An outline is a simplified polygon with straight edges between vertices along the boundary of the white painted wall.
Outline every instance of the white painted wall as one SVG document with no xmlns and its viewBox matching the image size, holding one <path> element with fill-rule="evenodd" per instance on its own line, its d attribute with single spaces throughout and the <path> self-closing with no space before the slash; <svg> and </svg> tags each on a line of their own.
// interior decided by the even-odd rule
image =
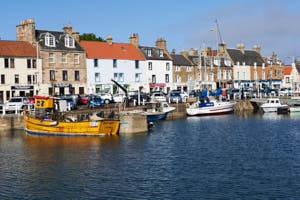
<svg viewBox="0 0 300 200">
<path fill-rule="evenodd" d="M 149 86 L 149 85 L 152 81 L 152 75 L 156 75 L 156 83 L 162 83 L 166 84 L 165 88 L 164 87 L 164 92 L 167 92 L 167 88 L 168 86 L 171 90 L 174 89 L 175 89 L 175 87 L 173 83 L 173 73 L 172 75 L 173 67 L 173 62 L 170 60 L 146 60 L 147 75 L 148 89 L 147 93 L 148 92 L 150 91 Z M 166 83 L 165 76 L 167 74 L 169 74 L 169 81 L 170 82 Z M 150 61 L 152 64 L 152 70 L 149 70 L 149 65 Z M 167 63 L 169 63 L 169 70 L 167 70 L 167 66 L 166 68 Z"/>
<path fill-rule="evenodd" d="M 3 74 L 5 75 L 5 84 L 1 84 L 1 81 L 0 84 L 0 91 L 4 91 L 4 101 L 6 101 L 6 91 L 11 91 L 11 86 L 34 86 L 34 95 L 36 92 L 36 90 L 40 90 L 40 84 L 42 81 L 42 60 L 40 59 L 38 60 L 38 64 L 37 68 L 27 68 L 27 59 L 35 59 L 37 58 L 27 57 L 7 57 L 10 58 L 14 58 L 15 68 L 5 68 L 5 59 L 4 57 L 0 57 L 0 75 Z M 37 82 L 35 83 L 28 84 L 27 77 L 29 75 L 37 75 Z M 15 75 L 18 74 L 19 76 L 19 84 L 15 84 Z M 19 91 L 15 89 L 15 96 L 19 96 Z M 27 93 L 29 93 L 29 90 L 23 90 Z"/>
<path fill-rule="evenodd" d="M 233 75 L 234 81 L 245 80 L 251 80 L 250 77 L 251 77 L 250 70 L 250 66 L 248 65 L 233 65 Z M 234 83 L 234 87 L 237 88 L 239 87 L 239 84 L 238 83 Z M 244 74 L 245 72 L 245 76 L 244 78 Z M 239 77 L 238 75 L 239 72 Z M 243 84 L 242 82 L 241 84 Z"/>
<path fill-rule="evenodd" d="M 87 67 L 87 81 L 88 93 L 95 93 L 96 89 L 96 85 L 101 84 L 111 88 L 112 93 L 112 86 L 114 83 L 110 80 L 114 78 L 114 73 L 124 73 L 124 81 L 115 80 L 122 85 L 126 84 L 130 84 L 129 90 L 138 90 L 139 86 L 147 87 L 146 80 L 146 62 L 142 60 L 139 60 L 139 67 L 137 70 L 135 64 L 135 60 L 121 60 L 117 59 L 117 66 L 115 69 L 113 66 L 113 59 L 98 59 L 98 67 L 94 67 L 94 59 L 86 59 Z M 100 81 L 96 83 L 95 77 L 95 73 L 100 73 Z M 135 76 L 136 72 L 141 74 L 140 81 L 136 81 Z"/>
</svg>

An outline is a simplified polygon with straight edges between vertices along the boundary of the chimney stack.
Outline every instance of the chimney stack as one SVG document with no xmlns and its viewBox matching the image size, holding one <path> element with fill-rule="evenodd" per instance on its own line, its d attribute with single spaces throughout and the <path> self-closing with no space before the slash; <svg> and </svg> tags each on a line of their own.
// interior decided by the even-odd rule
<svg viewBox="0 0 300 200">
<path fill-rule="evenodd" d="M 65 27 L 63 27 L 63 32 L 68 33 L 70 35 L 72 35 L 72 27 L 70 23 Z"/>
<path fill-rule="evenodd" d="M 158 38 L 160 39 L 157 39 L 156 43 L 156 47 L 161 48 L 159 49 L 164 49 L 166 51 L 167 50 L 166 45 L 166 40 L 162 38 Z"/>
<path fill-rule="evenodd" d="M 259 54 L 261 54 L 261 50 L 260 46 L 256 45 L 254 45 L 253 50 L 254 50 Z"/>
<path fill-rule="evenodd" d="M 196 48 L 190 48 L 189 53 L 188 54 L 192 56 L 198 56 L 198 49 Z"/>
<path fill-rule="evenodd" d="M 174 48 L 173 50 L 172 48 L 172 50 L 171 54 L 175 54 L 176 53 Z"/>
<path fill-rule="evenodd" d="M 112 45 L 112 36 L 110 35 L 108 35 L 107 40 L 106 40 L 109 45 Z"/>
<path fill-rule="evenodd" d="M 238 44 L 237 46 L 237 50 L 238 48 L 244 55 L 245 51 L 245 47 L 244 44 Z"/>
<path fill-rule="evenodd" d="M 78 31 L 77 30 L 73 30 L 72 32 L 72 36 L 78 43 L 80 39 L 79 40 L 79 36 L 80 36 Z"/>
<path fill-rule="evenodd" d="M 17 36 L 17 41 L 27 41 L 31 43 L 32 43 L 36 42 L 35 33 L 35 23 L 33 18 L 29 19 L 20 21 L 22 23 L 16 26 Z"/>
<path fill-rule="evenodd" d="M 224 57 L 226 53 L 224 52 L 226 52 L 226 48 L 227 48 L 226 44 L 223 40 L 218 46 L 218 52 L 219 56 L 223 57 L 223 55 Z"/>
<path fill-rule="evenodd" d="M 137 33 L 133 33 L 133 35 L 132 33 L 129 39 L 131 45 L 132 43 L 137 49 L 139 46 L 139 37 Z"/>
<path fill-rule="evenodd" d="M 277 54 L 274 52 L 273 51 L 272 57 L 273 59 L 277 59 Z"/>
<path fill-rule="evenodd" d="M 188 57 L 188 53 L 184 48 L 181 52 L 181 55 L 185 56 L 183 57 Z"/>
</svg>

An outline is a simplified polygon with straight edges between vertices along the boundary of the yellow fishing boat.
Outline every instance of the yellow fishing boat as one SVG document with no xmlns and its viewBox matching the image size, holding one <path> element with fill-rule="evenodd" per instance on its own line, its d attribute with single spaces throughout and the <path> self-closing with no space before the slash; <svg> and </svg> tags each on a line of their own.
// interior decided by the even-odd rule
<svg viewBox="0 0 300 200">
<path fill-rule="evenodd" d="M 30 134 L 45 135 L 68 136 L 91 136 L 104 135 L 108 134 L 113 135 L 117 134 L 119 129 L 119 120 L 111 119 L 106 119 L 94 120 L 86 119 L 82 121 L 64 121 L 54 120 L 50 118 L 43 118 L 39 117 L 34 113 L 30 113 L 25 111 L 24 116 L 26 132 Z M 47 112 L 49 112 L 49 109 L 54 109 L 53 98 L 49 97 L 36 97 L 35 100 L 36 110 L 40 109 L 44 110 L 48 109 Z"/>
</svg>

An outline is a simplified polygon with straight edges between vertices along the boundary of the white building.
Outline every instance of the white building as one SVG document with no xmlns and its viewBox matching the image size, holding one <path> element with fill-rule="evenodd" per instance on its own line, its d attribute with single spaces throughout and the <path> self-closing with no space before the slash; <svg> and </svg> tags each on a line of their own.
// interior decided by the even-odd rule
<svg viewBox="0 0 300 200">
<path fill-rule="evenodd" d="M 6 41 L 0 40 L 0 96 L 0 100 L 4 103 L 12 97 L 17 96 L 32 96 L 40 93 L 40 85 L 42 76 L 41 65 L 42 63 L 40 58 L 37 64 L 36 59 L 37 53 L 35 47 L 28 42 L 18 41 Z"/>
<path fill-rule="evenodd" d="M 173 72 L 172 74 L 173 66 L 173 62 L 171 57 L 166 48 L 166 41 L 161 38 L 156 41 L 156 47 L 140 46 L 139 47 L 143 54 L 146 59 L 146 67 L 147 81 L 148 87 L 147 92 L 151 92 L 157 90 L 158 90 L 162 91 L 166 93 L 173 89 L 174 89 L 173 80 Z M 134 36 L 137 36 L 137 34 L 133 34 L 131 38 Z"/>
<path fill-rule="evenodd" d="M 135 91 L 147 87 L 146 68 L 146 63 L 143 56 L 140 52 L 134 45 L 126 43 L 113 43 L 110 35 L 107 39 L 107 42 L 91 41 L 81 41 L 80 43 L 82 47 L 86 50 L 87 56 L 86 62 L 87 66 L 87 89 L 89 94 L 104 92 L 109 92 L 114 94 L 119 92 L 121 90 L 110 80 L 112 79 L 116 81 L 125 87 L 130 91 Z"/>
</svg>

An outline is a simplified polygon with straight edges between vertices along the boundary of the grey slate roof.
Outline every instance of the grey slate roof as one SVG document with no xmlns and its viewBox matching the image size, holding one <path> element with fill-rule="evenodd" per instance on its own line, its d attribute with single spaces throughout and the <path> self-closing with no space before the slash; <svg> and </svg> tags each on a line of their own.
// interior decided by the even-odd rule
<svg viewBox="0 0 300 200">
<path fill-rule="evenodd" d="M 296 64 L 296 69 L 298 73 L 299 75 L 300 73 L 300 64 Z"/>
<path fill-rule="evenodd" d="M 36 39 L 38 40 L 42 40 L 39 43 L 42 49 L 51 50 L 55 50 L 72 51 L 85 51 L 75 39 L 74 38 L 75 43 L 75 47 L 73 48 L 69 48 L 65 46 L 65 40 L 64 42 L 66 32 L 55 31 L 43 30 L 36 30 Z M 44 41 L 45 37 L 44 35 L 47 33 L 51 33 L 54 37 L 55 35 L 56 45 L 55 47 L 50 47 L 46 46 Z"/>
<path fill-rule="evenodd" d="M 193 56 L 189 55 L 188 57 L 193 63 L 193 65 L 197 65 L 197 67 L 200 63 L 199 56 Z"/>
<path fill-rule="evenodd" d="M 235 64 L 238 62 L 241 64 L 245 62 L 246 65 L 254 65 L 255 61 L 257 64 L 258 65 L 262 65 L 264 62 L 263 58 L 254 50 L 245 50 L 245 51 L 244 55 L 239 49 L 227 49 L 227 51 L 229 55 Z"/>
<path fill-rule="evenodd" d="M 163 57 L 160 57 L 158 52 L 156 51 L 161 50 L 162 50 L 162 49 L 155 47 L 139 46 L 139 47 L 144 55 L 147 61 L 148 60 L 170 60 L 168 56 L 164 52 Z M 152 52 L 150 57 L 148 56 L 147 51 L 149 48 L 151 51 Z"/>
<path fill-rule="evenodd" d="M 173 65 L 182 66 L 190 66 L 193 64 L 189 62 L 183 55 L 177 54 L 171 54 L 171 56 L 173 59 Z"/>
</svg>

